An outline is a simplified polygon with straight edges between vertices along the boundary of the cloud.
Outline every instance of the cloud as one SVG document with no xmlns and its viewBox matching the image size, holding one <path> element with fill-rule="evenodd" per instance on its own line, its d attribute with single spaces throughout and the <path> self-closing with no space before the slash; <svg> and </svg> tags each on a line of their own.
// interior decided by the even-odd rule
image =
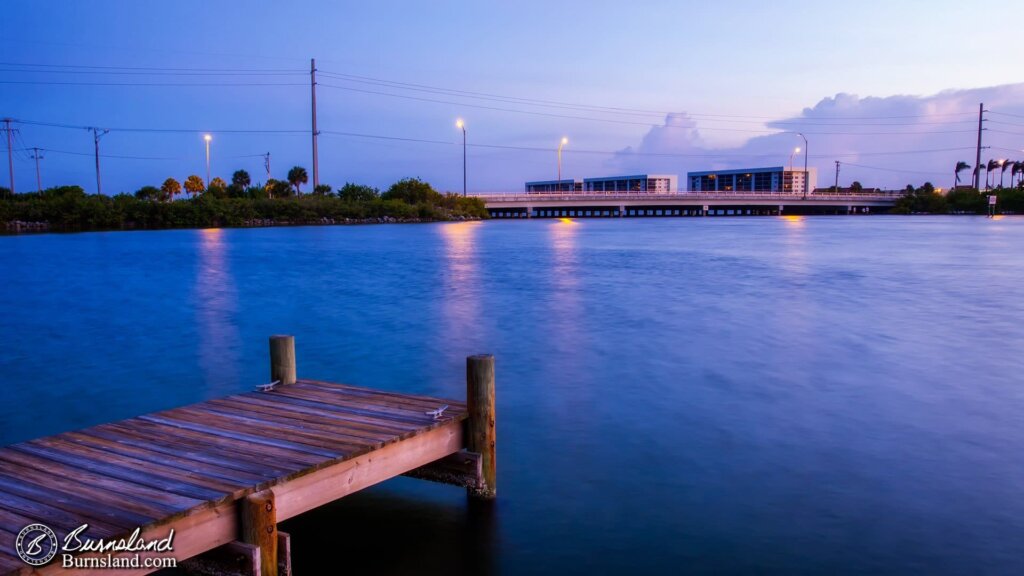
<svg viewBox="0 0 1024 576">
<path fill-rule="evenodd" d="M 805 147 L 797 132 L 805 133 L 808 141 L 810 165 L 819 169 L 819 185 L 831 185 L 836 160 L 841 161 L 840 186 L 857 180 L 870 187 L 901 188 L 907 184 L 928 181 L 945 188 L 953 183 L 953 167 L 959 159 L 974 165 L 978 104 L 984 101 L 987 115 L 982 163 L 991 158 L 1024 159 L 1024 83 L 966 90 L 950 90 L 927 96 L 898 95 L 885 97 L 865 97 L 844 93 L 825 98 L 793 117 L 769 121 L 747 118 L 693 118 L 686 113 L 669 114 L 662 125 L 651 128 L 638 144 L 621 149 L 607 167 L 629 173 L 666 172 L 684 175 L 685 171 L 786 165 L 795 146 Z M 718 130 L 765 131 L 770 133 L 753 136 L 739 146 L 720 148 L 707 147 L 700 134 Z"/>
</svg>

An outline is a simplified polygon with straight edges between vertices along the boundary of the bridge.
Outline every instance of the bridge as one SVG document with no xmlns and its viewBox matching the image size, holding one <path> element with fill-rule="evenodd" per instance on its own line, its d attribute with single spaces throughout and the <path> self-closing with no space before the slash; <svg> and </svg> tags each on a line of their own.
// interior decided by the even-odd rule
<svg viewBox="0 0 1024 576">
<path fill-rule="evenodd" d="M 888 192 L 834 194 L 817 192 L 805 196 L 799 193 L 619 193 L 568 193 L 538 194 L 510 193 L 478 194 L 474 196 L 483 200 L 491 218 L 648 217 L 839 214 L 867 214 L 884 213 L 890 210 L 902 195 L 902 191 Z"/>
</svg>

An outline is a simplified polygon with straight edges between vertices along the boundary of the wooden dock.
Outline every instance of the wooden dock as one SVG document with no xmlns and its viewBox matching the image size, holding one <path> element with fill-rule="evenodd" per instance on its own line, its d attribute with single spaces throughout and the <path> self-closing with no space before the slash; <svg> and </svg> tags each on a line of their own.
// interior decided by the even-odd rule
<svg viewBox="0 0 1024 576">
<path fill-rule="evenodd" d="M 171 556 L 193 573 L 277 575 L 290 573 L 287 535 L 277 534 L 277 523 L 392 477 L 406 475 L 465 486 L 473 497 L 491 498 L 495 495 L 494 374 L 492 355 L 467 358 L 467 403 L 295 378 L 294 340 L 290 337 L 271 338 L 271 370 L 273 386 L 254 391 L 11 445 L 0 449 L 0 574 L 146 574 L 155 569 L 143 567 L 125 570 L 62 568 L 62 550 L 47 564 L 33 567 L 19 557 L 15 539 L 27 525 L 38 523 L 53 529 L 61 546 L 67 533 L 84 524 L 89 524 L 82 540 L 126 538 L 138 527 L 144 541 L 165 539 L 173 528 L 172 552 L 142 552 L 141 559 Z"/>
</svg>

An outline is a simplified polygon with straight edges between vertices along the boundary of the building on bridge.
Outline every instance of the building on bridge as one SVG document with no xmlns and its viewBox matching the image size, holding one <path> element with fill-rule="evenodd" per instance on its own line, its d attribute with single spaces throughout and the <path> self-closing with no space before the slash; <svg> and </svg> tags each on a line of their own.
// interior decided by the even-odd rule
<svg viewBox="0 0 1024 576">
<path fill-rule="evenodd" d="M 678 175 L 646 174 L 635 175 L 617 176 L 594 178 L 584 178 L 583 183 L 583 191 L 587 193 L 608 193 L 612 192 L 637 193 L 675 193 L 678 188 Z"/>
<path fill-rule="evenodd" d="M 573 192 L 590 194 L 597 193 L 675 193 L 678 189 L 678 175 L 640 174 L 633 175 L 587 178 L 582 180 L 542 181 L 526 182 L 526 193 Z"/>
<path fill-rule="evenodd" d="M 528 193 L 546 193 L 561 192 L 578 193 L 583 191 L 583 180 L 577 179 L 563 179 L 559 180 L 533 181 L 525 183 L 525 191 Z"/>
<path fill-rule="evenodd" d="M 806 173 L 802 170 L 792 170 L 780 167 L 753 168 L 707 171 L 687 172 L 688 192 L 710 193 L 715 192 L 744 193 L 801 193 L 815 189 L 817 172 L 815 168 L 809 168 Z"/>
</svg>

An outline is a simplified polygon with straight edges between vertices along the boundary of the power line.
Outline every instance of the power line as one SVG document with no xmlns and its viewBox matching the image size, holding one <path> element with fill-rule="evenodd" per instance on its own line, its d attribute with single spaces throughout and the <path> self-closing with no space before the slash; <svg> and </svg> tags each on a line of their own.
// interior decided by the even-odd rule
<svg viewBox="0 0 1024 576">
<path fill-rule="evenodd" d="M 536 99 L 444 88 L 435 86 L 402 82 L 336 72 L 324 71 L 323 75 L 334 77 L 341 80 L 374 84 L 402 89 L 415 89 L 421 91 L 432 91 L 436 93 L 505 100 L 523 103 L 543 104 L 561 106 L 576 109 L 604 110 L 619 113 L 627 112 L 645 115 L 667 116 L 673 112 L 629 108 L 591 105 L 553 100 Z M 928 118 L 951 116 L 965 116 L 973 114 L 969 112 L 909 115 L 871 116 L 845 116 L 836 120 L 897 119 Z M 723 118 L 738 118 L 768 120 L 774 120 L 775 117 L 735 115 L 707 114 L 689 113 L 690 117 Z M 823 120 L 827 118 L 818 118 Z"/>
<path fill-rule="evenodd" d="M 317 83 L 321 86 L 349 91 L 434 103 L 454 105 L 474 108 L 531 115 L 597 122 L 665 128 L 693 130 L 702 130 L 768 134 L 776 134 L 783 130 L 759 130 L 735 128 L 678 126 L 670 124 L 658 125 L 651 122 L 641 122 L 604 118 L 568 115 L 481 105 L 405 95 L 354 88 L 323 83 Z M 961 133 L 972 133 L 974 130 L 949 130 L 947 131 L 884 132 L 805 131 L 806 134 L 821 135 L 919 135 Z"/>
<path fill-rule="evenodd" d="M 183 72 L 157 71 L 150 72 L 129 70 L 117 71 L 77 70 L 40 70 L 18 69 L 0 69 L 0 73 L 54 74 L 97 75 L 105 76 L 110 75 L 169 76 L 301 76 L 303 73 L 289 72 L 245 72 L 241 71 L 235 72 L 226 71 L 222 72 L 211 72 L 205 71 Z"/>
<path fill-rule="evenodd" d="M 681 114 L 668 112 L 650 112 L 576 104 L 562 104 L 549 101 L 492 95 L 456 90 L 452 90 L 378 81 L 353 79 L 330 73 L 321 73 L 322 76 L 344 81 L 360 83 L 402 90 L 407 90 L 481 100 L 578 111 L 654 117 L 660 118 Z M 972 123 L 972 120 L 952 120 L 932 122 L 863 122 L 856 118 L 847 117 L 825 118 L 804 118 L 793 120 L 760 120 L 725 118 L 718 115 L 707 115 L 684 113 L 688 117 L 695 119 L 705 118 L 710 121 L 721 123 L 758 124 L 805 126 L 809 125 L 822 126 L 904 126 L 943 125 Z M 335 88 L 359 91 L 359 89 L 334 85 Z M 407 97 L 389 93 L 388 95 L 399 97 Z M 460 104 L 446 101 L 445 103 Z"/>
<path fill-rule="evenodd" d="M 66 64 L 25 63 L 13 62 L 0 62 L 0 66 L 38 67 L 47 68 L 72 68 L 102 70 L 176 71 L 195 72 L 258 72 L 262 73 L 271 72 L 294 73 L 303 74 L 304 72 L 298 69 L 268 69 L 224 68 L 154 67 L 109 66 Z"/>
<path fill-rule="evenodd" d="M 140 160 L 183 160 L 186 158 L 180 157 L 139 156 L 124 155 L 104 154 L 100 154 L 101 158 L 123 159 Z M 94 153 L 88 153 L 72 151 L 38 147 L 38 151 L 60 154 L 92 157 Z M 27 148 L 26 150 L 33 148 Z"/>
<path fill-rule="evenodd" d="M 119 132 L 142 132 L 165 133 L 204 133 L 209 132 L 222 133 L 260 133 L 283 134 L 305 134 L 309 130 L 290 130 L 235 129 L 219 130 L 207 128 L 203 129 L 181 128 L 132 128 L 116 127 L 108 130 Z M 89 126 L 28 120 L 12 119 L 12 121 L 20 124 L 71 129 L 89 129 Z"/>
<path fill-rule="evenodd" d="M 120 86 L 143 87 L 150 86 L 197 87 L 232 86 L 246 87 L 255 86 L 304 86 L 307 84 L 301 83 L 274 83 L 252 82 L 219 83 L 205 82 L 181 83 L 159 82 L 148 82 L 144 83 L 130 82 L 83 82 L 61 81 L 16 81 L 0 80 L 0 84 L 17 85 L 65 85 L 88 86 Z"/>
<path fill-rule="evenodd" d="M 866 169 L 890 172 L 908 173 L 912 174 L 927 175 L 936 175 L 938 171 L 922 171 L 898 169 L 870 166 L 847 162 L 843 162 L 843 165 L 856 167 Z"/>
<path fill-rule="evenodd" d="M 762 157 L 766 158 L 779 156 L 779 153 L 746 153 L 742 152 L 726 153 L 696 153 L 692 154 L 643 152 L 620 150 L 609 151 L 597 150 L 574 149 L 565 151 L 576 154 L 615 155 L 680 158 L 693 158 Z M 461 143 L 453 141 L 426 139 L 347 132 L 322 130 L 321 134 L 350 137 L 442 145 L 461 145 Z M 972 150 L 972 147 L 919 150 L 909 150 L 878 152 L 858 152 L 822 155 L 821 157 L 848 156 L 878 156 L 931 153 L 955 151 Z M 555 152 L 558 148 L 550 147 L 539 147 L 506 145 L 479 143 L 468 143 L 467 147 L 550 153 Z"/>
</svg>

